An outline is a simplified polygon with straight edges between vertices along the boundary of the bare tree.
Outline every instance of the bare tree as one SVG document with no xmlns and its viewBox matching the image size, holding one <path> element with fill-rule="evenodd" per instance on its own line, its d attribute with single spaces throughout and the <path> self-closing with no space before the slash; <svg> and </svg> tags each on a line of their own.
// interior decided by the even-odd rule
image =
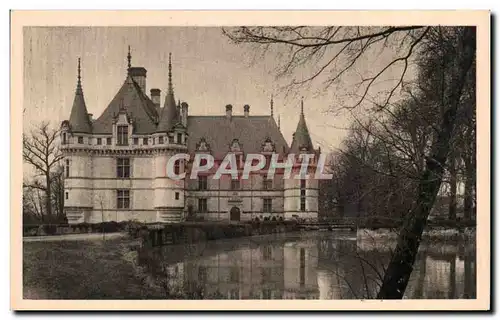
<svg viewBox="0 0 500 320">
<path fill-rule="evenodd" d="M 52 190 L 53 174 L 59 162 L 63 157 L 58 147 L 58 143 L 59 131 L 51 129 L 49 122 L 42 122 L 37 128 L 33 130 L 27 135 L 23 135 L 23 160 L 34 168 L 39 176 L 41 176 L 44 183 L 37 180 L 29 186 L 32 188 L 40 190 L 45 193 L 45 215 L 51 217 L 53 212 L 52 207 Z"/>
<path fill-rule="evenodd" d="M 276 47 L 280 54 L 279 61 L 285 61 L 278 68 L 278 77 L 292 74 L 306 64 L 313 73 L 298 80 L 293 79 L 288 86 L 290 90 L 312 82 L 321 74 L 326 75 L 323 88 L 327 89 L 366 55 L 372 53 L 375 46 L 384 50 L 392 51 L 393 59 L 381 65 L 375 71 L 361 77 L 356 94 L 358 99 L 346 108 L 352 111 L 370 96 L 369 92 L 377 81 L 389 70 L 396 66 L 400 67 L 400 75 L 391 88 L 384 93 L 384 97 L 373 102 L 376 112 L 389 111 L 390 103 L 395 94 L 404 84 L 410 62 L 417 61 L 422 79 L 427 75 L 432 75 L 431 80 L 441 79 L 440 90 L 428 91 L 439 96 L 432 99 L 437 115 L 431 141 L 425 148 L 429 150 L 418 163 L 422 164 L 417 181 L 413 206 L 406 216 L 400 233 L 397 245 L 384 277 L 379 293 L 378 298 L 398 299 L 402 298 L 410 276 L 427 220 L 440 188 L 451 145 L 452 136 L 458 125 L 457 116 L 459 112 L 467 79 L 474 70 L 476 42 L 476 31 L 474 27 L 421 27 L 417 26 L 405 27 L 323 27 L 313 28 L 299 26 L 295 27 L 242 27 L 222 30 L 236 44 L 252 44 L 264 49 L 265 53 Z M 441 66 L 439 75 L 435 74 L 436 65 Z M 432 85 L 432 82 L 419 81 L 419 84 Z M 426 94 L 426 90 L 418 90 L 419 94 Z M 426 101 L 419 96 L 418 101 Z"/>
</svg>

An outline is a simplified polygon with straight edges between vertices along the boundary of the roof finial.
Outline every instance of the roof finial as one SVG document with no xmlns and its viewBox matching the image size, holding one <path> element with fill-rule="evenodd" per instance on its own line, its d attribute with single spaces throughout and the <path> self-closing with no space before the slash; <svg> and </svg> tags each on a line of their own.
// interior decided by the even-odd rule
<svg viewBox="0 0 500 320">
<path fill-rule="evenodd" d="M 172 93 L 173 94 L 172 74 L 172 68 L 171 57 L 172 55 L 170 51 L 169 55 L 168 76 L 168 93 Z"/>
<path fill-rule="evenodd" d="M 273 99 L 273 94 L 271 94 L 270 106 L 271 110 L 271 117 L 273 117 L 274 110 L 273 109 L 274 102 Z"/>
<path fill-rule="evenodd" d="M 76 88 L 77 93 L 82 93 L 81 76 L 81 60 L 82 59 L 78 58 L 77 75 L 77 90 Z"/>
<path fill-rule="evenodd" d="M 128 70 L 130 70 L 131 66 L 131 53 L 130 44 L 128 47 L 128 53 L 127 57 L 128 63 Z"/>
<path fill-rule="evenodd" d="M 304 98 L 302 95 L 301 102 L 301 115 L 304 115 L 304 100 L 303 102 Z"/>
</svg>

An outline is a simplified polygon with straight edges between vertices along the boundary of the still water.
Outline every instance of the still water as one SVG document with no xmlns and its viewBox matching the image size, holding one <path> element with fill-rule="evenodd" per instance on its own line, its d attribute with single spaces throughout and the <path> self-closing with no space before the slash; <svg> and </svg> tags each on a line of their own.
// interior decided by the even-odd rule
<svg viewBox="0 0 500 320">
<path fill-rule="evenodd" d="M 149 251 L 147 261 L 140 259 L 152 281 L 164 287 L 166 295 L 192 299 L 366 299 L 375 298 L 383 276 L 383 271 L 390 257 L 391 241 L 361 238 L 355 232 L 341 231 L 318 231 L 264 236 L 208 242 L 189 246 L 167 246 Z M 475 244 L 470 241 L 466 243 L 457 241 L 449 242 L 422 243 L 405 295 L 409 299 L 440 299 L 475 298 L 476 290 Z"/>
</svg>

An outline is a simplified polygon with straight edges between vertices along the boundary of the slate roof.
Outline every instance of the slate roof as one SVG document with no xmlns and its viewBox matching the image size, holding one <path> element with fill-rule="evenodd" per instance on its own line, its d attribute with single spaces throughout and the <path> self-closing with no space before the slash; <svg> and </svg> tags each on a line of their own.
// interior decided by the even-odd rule
<svg viewBox="0 0 500 320">
<path fill-rule="evenodd" d="M 70 115 L 69 122 L 71 130 L 76 133 L 91 133 L 92 131 L 91 123 L 86 106 L 84 98 L 83 91 L 81 83 L 80 64 L 80 59 L 78 59 L 78 77 L 77 86 L 74 99 Z"/>
<path fill-rule="evenodd" d="M 150 134 L 155 132 L 159 116 L 155 105 L 147 95 L 143 92 L 138 84 L 129 75 L 124 83 L 103 113 L 93 123 L 93 133 L 98 134 L 111 134 L 114 117 L 118 114 L 122 106 L 126 111 L 134 120 L 134 134 Z"/>
<path fill-rule="evenodd" d="M 290 153 L 297 153 L 304 148 L 311 152 L 315 150 L 314 149 L 305 119 L 303 111 L 303 106 L 302 109 L 297 127 L 293 137 L 292 143 L 290 149 Z"/>
<path fill-rule="evenodd" d="M 262 147 L 268 137 L 275 145 L 275 152 L 282 154 L 287 153 L 288 146 L 273 117 L 269 116 L 232 116 L 230 120 L 225 116 L 188 116 L 187 131 L 189 135 L 188 142 L 188 151 L 191 153 L 195 151 L 198 144 L 203 137 L 210 147 L 212 155 L 217 159 L 222 159 L 227 154 L 234 139 L 238 139 L 244 153 L 261 153 Z"/>
</svg>

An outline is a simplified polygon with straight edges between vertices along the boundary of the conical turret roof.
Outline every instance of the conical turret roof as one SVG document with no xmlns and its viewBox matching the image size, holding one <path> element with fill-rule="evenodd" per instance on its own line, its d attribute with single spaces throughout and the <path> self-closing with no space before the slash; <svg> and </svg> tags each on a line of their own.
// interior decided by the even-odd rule
<svg viewBox="0 0 500 320">
<path fill-rule="evenodd" d="M 175 100 L 172 81 L 172 75 L 171 52 L 169 55 L 169 65 L 168 84 L 168 88 L 167 93 L 165 98 L 165 102 L 161 112 L 159 121 L 156 132 L 166 132 L 170 131 L 175 124 L 179 121 L 179 116 Z"/>
<path fill-rule="evenodd" d="M 298 124 L 296 130 L 294 134 L 293 139 L 290 150 L 290 153 L 298 153 L 305 148 L 306 150 L 310 152 L 314 151 L 314 149 L 310 135 L 308 130 L 303 111 L 303 101 L 301 101 L 301 112 Z"/>
<path fill-rule="evenodd" d="M 80 59 L 78 59 L 78 77 L 76 90 L 74 99 L 70 115 L 69 122 L 70 127 L 72 132 L 87 133 L 91 133 L 92 131 L 91 123 L 89 117 L 84 98 L 81 82 L 81 76 Z"/>
</svg>

